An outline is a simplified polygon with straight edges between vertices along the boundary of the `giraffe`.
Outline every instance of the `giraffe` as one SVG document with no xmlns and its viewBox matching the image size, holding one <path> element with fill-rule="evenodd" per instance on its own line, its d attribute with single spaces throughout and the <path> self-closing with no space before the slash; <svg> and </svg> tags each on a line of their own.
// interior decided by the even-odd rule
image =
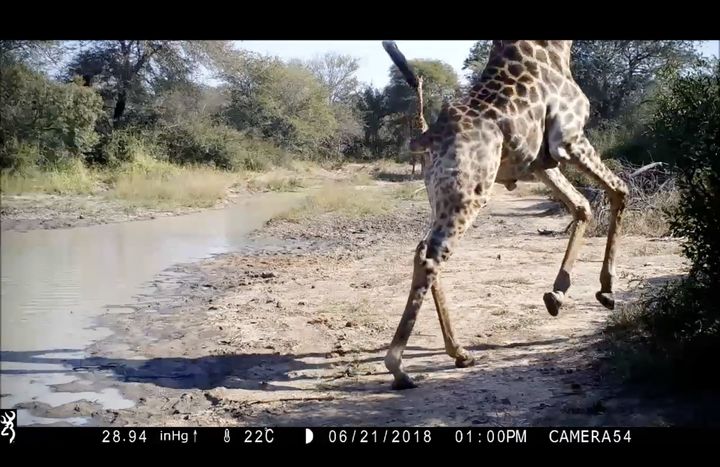
<svg viewBox="0 0 720 467">
<path fill-rule="evenodd" d="M 400 70 L 408 82 L 411 88 L 415 89 L 417 104 L 417 113 L 415 118 L 412 123 L 412 130 L 420 134 L 424 133 L 428 130 L 428 126 L 424 116 L 423 76 L 417 76 L 409 70 L 406 64 Z M 394 42 L 390 41 L 384 41 L 383 46 L 386 51 L 392 58 L 395 63 L 402 63 L 407 64 L 407 60 Z M 420 172 L 423 173 L 425 167 L 424 150 L 411 150 L 410 153 L 412 165 L 412 177 L 415 176 L 417 162 L 419 161 L 421 168 Z"/>
<path fill-rule="evenodd" d="M 422 75 L 417 77 L 416 95 L 417 103 L 417 115 L 413 125 L 415 130 L 421 134 L 426 132 L 428 130 L 428 126 L 424 117 L 423 79 Z M 419 160 L 420 166 L 420 174 L 422 175 L 425 168 L 424 151 L 411 150 L 410 152 L 412 161 L 412 177 L 414 178 L 416 170 L 416 165 Z"/>
<path fill-rule="evenodd" d="M 597 182 L 608 195 L 611 205 L 611 216 L 600 277 L 600 289 L 595 295 L 600 304 L 610 310 L 614 309 L 615 261 L 622 217 L 628 192 L 626 184 L 603 164 L 584 131 L 589 114 L 589 101 L 574 80 L 570 68 L 571 41 L 493 41 L 487 65 L 480 77 L 463 97 L 444 104 L 438 117 L 424 132 L 410 142 L 411 151 L 423 154 L 425 184 L 431 209 L 431 225 L 415 249 L 411 286 L 405 308 L 384 360 L 385 366 L 393 376 L 392 388 L 398 390 L 418 387 L 402 366 L 402 356 L 427 291 L 431 290 L 439 320 L 446 352 L 460 369 L 474 365 L 474 359 L 455 338 L 440 280 L 441 267 L 454 253 L 459 241 L 489 201 L 495 182 L 510 190 L 515 189 L 518 181 L 540 180 L 552 190 L 573 215 L 573 224 L 566 250 L 551 291 L 544 294 L 543 301 L 550 316 L 557 316 L 571 285 L 571 274 L 592 212 L 588 201 L 559 170 L 560 164 L 573 164 Z M 417 87 L 417 79 L 393 41 L 385 41 L 385 49 L 411 86 Z"/>
</svg>

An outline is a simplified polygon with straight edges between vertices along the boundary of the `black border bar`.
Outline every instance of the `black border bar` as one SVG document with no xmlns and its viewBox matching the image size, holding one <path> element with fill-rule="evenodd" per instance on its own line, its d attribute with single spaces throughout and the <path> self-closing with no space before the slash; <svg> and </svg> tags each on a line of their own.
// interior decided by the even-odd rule
<svg viewBox="0 0 720 467">
<path fill-rule="evenodd" d="M 693 445 L 717 443 L 720 429 L 598 427 L 501 427 L 491 428 L 467 427 L 226 427 L 15 427 L 15 438 L 11 444 L 15 446 L 120 446 L 124 447 L 145 446 L 162 447 L 202 446 L 269 449 L 289 447 L 300 448 L 328 447 L 345 448 L 390 447 L 466 447 L 472 449 L 537 447 L 629 447 L 643 445 Z M 9 437 L 3 436 L 0 442 L 8 445 Z"/>
</svg>

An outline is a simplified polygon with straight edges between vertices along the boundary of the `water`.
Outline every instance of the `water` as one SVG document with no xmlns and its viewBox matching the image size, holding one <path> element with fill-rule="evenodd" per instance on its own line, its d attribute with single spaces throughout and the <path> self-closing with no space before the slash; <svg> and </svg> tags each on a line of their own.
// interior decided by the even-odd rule
<svg viewBox="0 0 720 467">
<path fill-rule="evenodd" d="M 52 406 L 83 399 L 97 401 L 106 408 L 125 408 L 132 404 L 116 392 L 106 391 L 90 394 L 86 391 L 62 393 L 53 390 L 54 385 L 75 381 L 78 377 L 62 362 L 69 358 L 86 358 L 84 350 L 92 343 L 111 334 L 110 330 L 95 326 L 95 319 L 114 305 L 131 303 L 134 297 L 149 290 L 148 283 L 159 273 L 175 264 L 200 260 L 213 255 L 233 251 L 247 245 L 247 234 L 260 227 L 266 220 L 290 207 L 299 199 L 299 195 L 274 193 L 255 197 L 227 208 L 180 216 L 68 229 L 2 233 L 1 252 L 2 279 L 0 384 L 2 394 L 1 407 L 8 408 L 25 401 L 43 402 Z M 18 413 L 18 424 L 49 423 L 44 419 L 33 417 L 25 410 Z"/>
</svg>

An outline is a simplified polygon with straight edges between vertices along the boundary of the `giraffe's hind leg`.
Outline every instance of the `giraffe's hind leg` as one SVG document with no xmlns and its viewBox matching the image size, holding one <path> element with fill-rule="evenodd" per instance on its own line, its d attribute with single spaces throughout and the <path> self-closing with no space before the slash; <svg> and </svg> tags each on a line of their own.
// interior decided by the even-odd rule
<svg viewBox="0 0 720 467">
<path fill-rule="evenodd" d="M 602 268 L 600 275 L 600 289 L 596 294 L 596 299 L 604 306 L 609 309 L 614 309 L 615 302 L 614 297 L 615 261 L 622 218 L 628 193 L 627 185 L 604 164 L 583 132 L 563 136 L 562 142 L 554 148 L 558 158 L 567 160 L 577 166 L 599 184 L 607 194 L 611 204 L 610 219 Z"/>
<path fill-rule="evenodd" d="M 573 216 L 574 220 L 574 225 L 562 263 L 553 286 L 553 291 L 544 294 L 543 299 L 549 313 L 554 317 L 558 314 L 571 283 L 571 277 L 573 266 L 579 252 L 587 225 L 591 218 L 592 214 L 589 202 L 580 192 L 576 190 L 558 168 L 553 168 L 537 172 L 537 177 L 551 189 L 557 197 L 561 199 Z"/>
</svg>

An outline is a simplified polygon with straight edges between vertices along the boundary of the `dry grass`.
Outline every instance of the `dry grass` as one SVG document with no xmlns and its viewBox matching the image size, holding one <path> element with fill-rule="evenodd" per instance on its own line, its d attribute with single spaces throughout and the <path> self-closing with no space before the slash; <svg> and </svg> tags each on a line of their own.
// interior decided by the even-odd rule
<svg viewBox="0 0 720 467">
<path fill-rule="evenodd" d="M 134 161 L 113 170 L 107 169 L 101 170 L 87 168 L 80 160 L 59 170 L 47 171 L 36 170 L 22 174 L 3 173 L 1 180 L 3 194 L 19 194 L 42 193 L 65 195 L 102 195 L 111 199 L 124 200 L 130 208 L 135 206 L 168 208 L 179 207 L 210 207 L 225 196 L 229 188 L 238 181 L 239 175 L 207 168 L 179 166 L 156 160 L 148 156 L 138 155 Z"/>
<path fill-rule="evenodd" d="M 356 218 L 388 212 L 392 206 L 390 198 L 384 193 L 378 190 L 370 189 L 359 189 L 351 185 L 340 183 L 332 183 L 322 187 L 316 192 L 306 198 L 298 207 L 280 215 L 275 218 L 295 222 L 299 222 L 304 219 L 330 212 L 337 213 L 349 217 Z"/>
<path fill-rule="evenodd" d="M 669 225 L 664 210 L 673 207 L 678 199 L 678 193 L 674 192 L 658 193 L 655 197 L 653 204 L 643 209 L 631 209 L 626 211 L 622 219 L 622 232 L 627 235 L 641 235 L 651 237 L 664 237 L 670 234 Z M 588 232 L 589 236 L 605 236 L 607 233 L 607 222 L 601 219 L 601 223 L 595 220 L 589 225 Z"/>
<path fill-rule="evenodd" d="M 15 173 L 3 172 L 0 176 L 0 191 L 4 194 L 40 193 L 66 195 L 91 194 L 97 190 L 100 176 L 96 173 L 86 168 L 83 164 L 78 162 L 62 170 L 43 171 L 39 170 L 34 170 L 24 173 Z"/>
<path fill-rule="evenodd" d="M 614 170 L 627 184 L 629 191 L 625 210 L 622 220 L 622 231 L 629 235 L 641 235 L 655 237 L 662 237 L 670 234 L 669 224 L 667 220 L 667 211 L 672 209 L 679 200 L 679 195 L 676 189 L 674 177 L 661 167 L 652 169 L 633 175 L 637 167 L 629 166 Z M 588 190 L 594 218 L 588 230 L 588 235 L 597 236 L 607 235 L 611 211 L 608 199 L 599 189 Z"/>
<path fill-rule="evenodd" d="M 358 172 L 353 174 L 350 180 L 352 184 L 357 185 L 372 185 L 373 181 L 369 174 L 364 172 Z"/>
<path fill-rule="evenodd" d="M 258 176 L 247 181 L 247 188 L 252 191 L 292 192 L 304 187 L 306 182 L 302 178 L 295 176 L 291 176 L 279 174 L 263 174 L 265 175 Z"/>
<path fill-rule="evenodd" d="M 635 173 L 640 167 L 621 163 L 615 160 L 605 160 L 606 165 L 616 174 L 627 183 L 629 190 L 625 211 L 622 220 L 622 233 L 629 235 L 639 235 L 653 237 L 664 237 L 670 234 L 666 211 L 672 209 L 679 199 L 673 176 L 661 166 L 653 167 L 648 170 Z M 590 203 L 593 217 L 586 232 L 587 236 L 606 236 L 608 231 L 611 211 L 609 199 L 601 189 L 585 175 L 572 166 L 565 166 L 563 171 L 570 181 L 580 190 Z M 553 193 L 548 192 L 549 199 L 560 202 Z M 561 209 L 568 211 L 563 204 Z M 542 191 L 538 187 L 538 194 Z"/>
<path fill-rule="evenodd" d="M 427 199 L 426 187 L 421 183 L 406 183 L 397 188 L 393 192 L 393 196 L 399 199 L 404 200 L 416 200 Z"/>
<path fill-rule="evenodd" d="M 114 188 L 108 193 L 108 197 L 124 200 L 130 205 L 151 207 L 210 207 L 214 205 L 226 195 L 227 191 L 237 180 L 237 175 L 206 168 L 195 168 L 173 167 L 155 171 L 145 172 L 134 170 L 122 173 L 115 177 Z"/>
</svg>

